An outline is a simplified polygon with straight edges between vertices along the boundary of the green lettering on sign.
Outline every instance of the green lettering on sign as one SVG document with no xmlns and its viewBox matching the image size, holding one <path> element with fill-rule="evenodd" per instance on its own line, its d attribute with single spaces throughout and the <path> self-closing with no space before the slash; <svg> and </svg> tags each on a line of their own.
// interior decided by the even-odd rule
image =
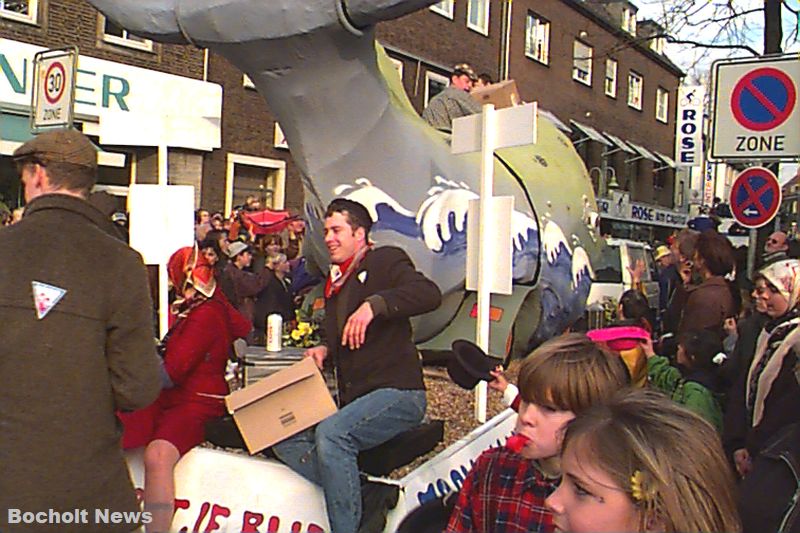
<svg viewBox="0 0 800 533">
<path fill-rule="evenodd" d="M 102 107 L 106 108 L 110 108 L 110 99 L 112 95 L 119 108 L 124 111 L 130 111 L 124 99 L 130 93 L 130 85 L 128 81 L 120 77 L 108 75 L 103 75 L 102 96 Z M 112 81 L 120 82 L 117 86 L 117 90 L 112 91 Z"/>
<path fill-rule="evenodd" d="M 19 94 L 25 94 L 27 90 L 27 68 L 28 60 L 24 58 L 23 63 L 22 81 L 18 78 L 12 68 L 4 54 L 0 54 L 0 68 L 14 91 Z"/>
</svg>

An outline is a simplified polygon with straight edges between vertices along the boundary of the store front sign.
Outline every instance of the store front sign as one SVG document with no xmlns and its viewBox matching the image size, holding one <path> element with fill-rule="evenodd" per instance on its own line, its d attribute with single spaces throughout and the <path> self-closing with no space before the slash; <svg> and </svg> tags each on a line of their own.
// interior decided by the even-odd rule
<svg viewBox="0 0 800 533">
<path fill-rule="evenodd" d="M 75 113 L 102 121 L 104 116 L 115 117 L 120 113 L 148 116 L 169 115 L 192 123 L 192 135 L 178 145 L 190 148 L 206 149 L 210 146 L 219 146 L 222 103 L 222 87 L 216 84 L 81 55 L 79 59 L 75 88 Z M 0 105 L 29 109 L 33 88 L 33 57 L 44 48 L 7 39 L 0 39 Z"/>
<path fill-rule="evenodd" d="M 618 204 L 609 199 L 603 198 L 598 198 L 597 201 L 602 218 L 661 226 L 681 228 L 686 226 L 688 219 L 687 214 L 659 208 L 654 206 L 632 202 L 622 204 L 622 210 Z"/>
</svg>

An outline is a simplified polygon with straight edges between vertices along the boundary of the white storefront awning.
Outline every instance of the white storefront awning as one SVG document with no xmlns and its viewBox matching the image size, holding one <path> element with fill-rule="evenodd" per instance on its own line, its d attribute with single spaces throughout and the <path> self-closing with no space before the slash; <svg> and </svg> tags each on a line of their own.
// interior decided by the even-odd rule
<svg viewBox="0 0 800 533">
<path fill-rule="evenodd" d="M 570 120 L 571 124 L 577 128 L 579 132 L 585 136 L 573 141 L 573 146 L 589 140 L 591 140 L 602 144 L 606 146 L 610 146 L 613 144 L 599 132 L 590 126 L 581 123 L 574 120 Z"/>
</svg>

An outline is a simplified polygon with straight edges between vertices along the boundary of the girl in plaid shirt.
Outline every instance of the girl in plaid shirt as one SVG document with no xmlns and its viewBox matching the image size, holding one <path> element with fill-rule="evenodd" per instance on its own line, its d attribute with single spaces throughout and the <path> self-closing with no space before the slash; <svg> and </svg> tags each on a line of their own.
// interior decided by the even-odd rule
<svg viewBox="0 0 800 533">
<path fill-rule="evenodd" d="M 487 450 L 479 457 L 460 490 L 456 506 L 447 526 L 446 532 L 515 533 L 553 531 L 552 515 L 543 503 L 559 483 L 561 440 L 566 424 L 593 404 L 611 397 L 613 393 L 629 384 L 629 375 L 619 356 L 604 351 L 583 334 L 568 334 L 544 343 L 523 361 L 518 378 L 521 399 L 515 437 L 509 440 L 516 443 Z"/>
</svg>

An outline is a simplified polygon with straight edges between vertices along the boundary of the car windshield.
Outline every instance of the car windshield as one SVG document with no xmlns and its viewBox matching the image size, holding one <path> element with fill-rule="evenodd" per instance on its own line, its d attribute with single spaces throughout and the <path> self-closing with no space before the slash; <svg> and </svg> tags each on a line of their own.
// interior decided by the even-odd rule
<svg viewBox="0 0 800 533">
<path fill-rule="evenodd" d="M 651 266 L 650 261 L 645 249 L 640 247 L 628 246 L 629 265 L 631 269 L 633 269 L 637 261 L 642 260 L 645 265 L 645 271 L 641 281 L 651 281 Z"/>
<path fill-rule="evenodd" d="M 622 277 L 620 251 L 619 247 L 607 245 L 602 247 L 599 260 L 594 263 L 595 282 L 618 283 L 622 283 Z"/>
</svg>

